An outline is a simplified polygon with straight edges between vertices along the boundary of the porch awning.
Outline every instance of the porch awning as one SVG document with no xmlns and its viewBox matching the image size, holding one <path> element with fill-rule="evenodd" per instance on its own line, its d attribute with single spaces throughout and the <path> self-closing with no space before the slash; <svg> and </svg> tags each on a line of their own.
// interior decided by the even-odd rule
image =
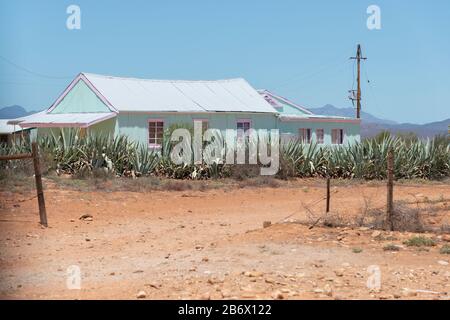
<svg viewBox="0 0 450 320">
<path fill-rule="evenodd" d="M 117 113 L 113 112 L 107 113 L 77 113 L 55 114 L 43 112 L 40 112 L 29 116 L 8 121 L 9 124 L 18 124 L 21 128 L 38 127 L 75 127 L 86 128 L 100 122 L 116 117 Z"/>
</svg>

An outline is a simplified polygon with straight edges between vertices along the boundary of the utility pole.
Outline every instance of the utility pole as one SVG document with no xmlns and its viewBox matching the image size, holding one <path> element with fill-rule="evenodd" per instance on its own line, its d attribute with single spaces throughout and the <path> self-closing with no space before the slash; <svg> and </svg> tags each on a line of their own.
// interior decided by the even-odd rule
<svg viewBox="0 0 450 320">
<path fill-rule="evenodd" d="M 357 108 L 356 117 L 358 119 L 360 118 L 361 108 L 361 79 L 360 73 L 361 69 L 360 62 L 361 64 L 361 60 L 366 60 L 367 58 L 366 57 L 362 57 L 361 45 L 359 43 L 357 46 L 357 50 L 356 57 L 352 57 L 349 59 L 356 59 L 357 61 L 357 87 L 356 98 L 355 98 L 353 89 L 351 92 L 351 94 L 349 98 L 353 101 L 356 100 L 357 104 Z"/>
</svg>

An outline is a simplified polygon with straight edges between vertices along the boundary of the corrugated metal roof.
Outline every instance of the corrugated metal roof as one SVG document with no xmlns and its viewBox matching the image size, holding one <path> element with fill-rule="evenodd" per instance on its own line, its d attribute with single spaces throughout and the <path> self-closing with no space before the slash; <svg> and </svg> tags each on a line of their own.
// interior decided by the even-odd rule
<svg viewBox="0 0 450 320">
<path fill-rule="evenodd" d="M 284 97 L 275 94 L 266 89 L 257 90 L 259 94 L 264 97 L 264 99 L 270 103 L 275 107 L 281 107 L 276 102 L 277 99 L 281 101 L 286 104 L 298 109 L 307 114 L 313 114 L 311 111 L 304 107 L 299 105 L 288 99 Z"/>
<path fill-rule="evenodd" d="M 0 119 L 0 134 L 13 134 L 11 133 L 22 131 L 22 128 L 18 126 L 15 126 L 11 124 L 8 124 L 9 119 Z"/>
<path fill-rule="evenodd" d="M 307 120 L 305 121 L 312 120 L 310 121 L 318 120 L 322 120 L 325 122 L 335 122 L 339 121 L 359 123 L 361 120 L 353 118 L 339 116 L 325 115 L 318 115 L 313 113 L 309 110 L 295 103 L 288 99 L 275 94 L 265 89 L 259 90 L 258 91 L 265 99 L 271 101 L 270 98 L 274 99 L 273 107 L 277 109 L 276 99 L 280 100 L 284 103 L 292 106 L 301 110 L 305 112 L 305 114 L 280 114 L 278 118 L 282 121 L 302 121 Z"/>
<path fill-rule="evenodd" d="M 46 114 L 47 110 L 43 110 L 45 111 L 42 111 L 29 115 L 18 118 L 8 120 L 7 123 L 7 124 L 12 125 L 16 125 L 22 122 L 38 115 L 41 115 Z"/>
<path fill-rule="evenodd" d="M 241 112 L 276 113 L 276 111 L 268 104 L 248 82 L 241 78 L 224 80 L 208 81 L 162 80 L 157 80 L 115 77 L 86 73 L 82 73 L 86 78 L 111 105 L 120 112 L 127 111 L 154 112 Z"/>
<path fill-rule="evenodd" d="M 332 122 L 344 122 L 361 123 L 360 119 L 352 118 L 337 116 L 314 115 L 313 115 L 280 115 L 279 118 L 282 121 L 311 121 Z"/>
<path fill-rule="evenodd" d="M 23 118 L 15 119 L 14 122 L 18 122 L 21 127 L 88 127 L 96 123 L 115 117 L 117 114 L 113 112 L 107 113 L 82 113 L 60 114 L 55 114 L 43 112 L 37 113 Z"/>
</svg>

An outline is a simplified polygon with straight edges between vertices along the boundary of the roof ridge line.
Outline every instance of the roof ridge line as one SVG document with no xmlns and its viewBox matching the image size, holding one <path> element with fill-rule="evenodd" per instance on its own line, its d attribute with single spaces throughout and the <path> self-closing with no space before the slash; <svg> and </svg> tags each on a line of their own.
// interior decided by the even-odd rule
<svg viewBox="0 0 450 320">
<path fill-rule="evenodd" d="M 140 81 L 161 82 L 182 82 L 203 83 L 225 82 L 238 81 L 247 81 L 242 77 L 230 78 L 226 79 L 208 80 L 194 80 L 172 79 L 149 79 L 145 78 L 127 77 L 114 76 L 110 75 L 105 75 L 93 73 L 86 72 L 82 72 L 80 73 L 86 76 L 94 76 L 110 79 L 129 80 Z"/>
</svg>

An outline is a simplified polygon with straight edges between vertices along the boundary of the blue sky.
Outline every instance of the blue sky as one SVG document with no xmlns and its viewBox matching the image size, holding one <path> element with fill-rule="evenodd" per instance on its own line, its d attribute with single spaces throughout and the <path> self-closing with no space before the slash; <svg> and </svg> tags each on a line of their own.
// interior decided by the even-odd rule
<svg viewBox="0 0 450 320">
<path fill-rule="evenodd" d="M 346 93 L 353 85 L 353 62 L 347 59 L 355 53 L 356 43 L 361 43 L 368 60 L 363 63 L 363 110 L 378 116 L 402 122 L 422 123 L 450 118 L 450 0 L 421 1 L 378 1 L 351 0 L 345 1 L 237 1 L 233 0 L 151 1 L 90 1 L 82 0 L 60 1 L 0 1 L 0 106 L 19 104 L 31 111 L 48 107 L 80 71 L 113 75 L 165 79 L 218 79 L 244 76 L 255 88 L 265 88 L 287 97 L 307 107 L 319 107 L 329 103 L 340 107 L 351 106 Z M 381 30 L 370 30 L 366 28 L 367 6 L 375 4 L 381 8 Z M 71 3 L 81 7 L 81 30 L 66 29 L 67 8 Z"/>
</svg>

